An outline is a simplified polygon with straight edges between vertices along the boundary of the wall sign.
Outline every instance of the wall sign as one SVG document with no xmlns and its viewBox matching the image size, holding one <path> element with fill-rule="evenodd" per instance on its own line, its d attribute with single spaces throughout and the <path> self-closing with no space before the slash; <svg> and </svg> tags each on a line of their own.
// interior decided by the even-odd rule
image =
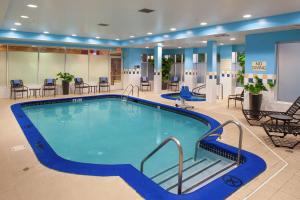
<svg viewBox="0 0 300 200">
<path fill-rule="evenodd" d="M 267 63 L 264 61 L 253 61 L 252 64 L 252 71 L 266 71 L 266 67 Z"/>
</svg>

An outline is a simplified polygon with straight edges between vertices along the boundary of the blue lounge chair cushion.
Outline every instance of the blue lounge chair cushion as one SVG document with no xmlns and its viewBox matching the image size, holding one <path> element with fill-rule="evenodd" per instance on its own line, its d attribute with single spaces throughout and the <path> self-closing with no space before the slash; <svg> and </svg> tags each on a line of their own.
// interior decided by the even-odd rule
<svg viewBox="0 0 300 200">
<path fill-rule="evenodd" d="M 184 99 L 191 99 L 192 97 L 192 95 L 190 91 L 189 92 L 189 87 L 187 86 L 182 86 L 181 89 L 180 93 L 180 97 Z"/>
<path fill-rule="evenodd" d="M 46 79 L 46 84 L 49 85 L 53 85 L 54 84 L 54 80 L 52 79 Z"/>
<path fill-rule="evenodd" d="M 141 77 L 142 81 L 143 82 L 147 82 L 148 80 L 149 79 L 145 76 L 143 76 Z"/>
<path fill-rule="evenodd" d="M 21 81 L 19 80 L 13 80 L 13 85 L 21 85 Z"/>
<path fill-rule="evenodd" d="M 108 78 L 106 77 L 100 77 L 99 80 L 100 83 L 108 83 Z"/>
<path fill-rule="evenodd" d="M 83 82 L 82 79 L 83 78 L 75 78 L 75 82 L 79 84 L 81 84 Z"/>
</svg>

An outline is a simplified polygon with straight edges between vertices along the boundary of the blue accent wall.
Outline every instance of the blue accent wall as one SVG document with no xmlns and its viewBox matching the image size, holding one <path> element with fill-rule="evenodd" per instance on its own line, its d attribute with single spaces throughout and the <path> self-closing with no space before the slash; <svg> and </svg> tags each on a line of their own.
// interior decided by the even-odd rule
<svg viewBox="0 0 300 200">
<path fill-rule="evenodd" d="M 233 46 L 231 45 L 223 45 L 225 46 L 220 46 L 219 49 L 219 51 L 221 59 L 230 59 L 232 58 Z"/>
<path fill-rule="evenodd" d="M 185 70 L 188 70 L 193 69 L 193 48 L 187 48 L 185 49 L 184 50 L 184 56 L 185 54 L 184 64 Z"/>
<path fill-rule="evenodd" d="M 217 42 L 215 41 L 208 41 L 207 44 L 207 71 L 210 72 L 216 72 L 217 70 Z"/>
<path fill-rule="evenodd" d="M 246 38 L 246 64 L 245 73 L 253 73 L 258 74 L 258 72 L 253 72 L 252 70 L 251 63 L 254 61 L 266 61 L 267 65 L 266 72 L 259 72 L 259 74 L 276 74 L 277 70 L 276 63 L 276 44 L 282 42 L 289 42 L 300 41 L 300 30 L 291 30 L 287 31 L 273 32 L 257 34 L 247 35 Z"/>
<path fill-rule="evenodd" d="M 123 48 L 122 51 L 123 62 L 123 66 L 125 69 L 134 68 L 134 66 L 139 65 L 141 65 L 141 55 L 144 54 L 154 54 L 153 49 L 137 48 Z"/>
</svg>

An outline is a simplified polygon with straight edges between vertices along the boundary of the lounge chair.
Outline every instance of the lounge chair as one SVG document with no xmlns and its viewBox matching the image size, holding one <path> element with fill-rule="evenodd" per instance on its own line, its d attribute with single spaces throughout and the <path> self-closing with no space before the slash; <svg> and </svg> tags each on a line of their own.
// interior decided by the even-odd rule
<svg viewBox="0 0 300 200">
<path fill-rule="evenodd" d="M 110 90 L 110 87 L 109 82 L 107 77 L 100 77 L 99 80 L 99 92 L 101 92 L 101 88 L 106 88 L 107 92 L 111 91 Z"/>
<path fill-rule="evenodd" d="M 194 107 L 190 105 L 188 105 L 186 104 L 186 100 L 190 100 L 192 98 L 192 94 L 189 90 L 189 87 L 187 86 L 182 86 L 180 93 L 180 99 L 179 97 L 180 104 L 177 104 L 176 102 L 175 106 L 180 108 L 187 109 L 193 109 Z"/>
<path fill-rule="evenodd" d="M 269 137 L 274 145 L 277 147 L 287 147 L 292 149 L 300 143 L 300 140 L 293 142 L 282 139 L 284 138 L 288 135 L 296 136 L 300 136 L 300 126 L 288 124 L 277 125 L 273 124 L 266 123 L 262 125 L 266 133 Z"/>
<path fill-rule="evenodd" d="M 257 111 L 249 110 L 242 108 L 242 111 L 246 119 L 251 126 L 261 126 L 264 121 L 261 120 L 264 118 L 266 119 L 268 116 L 276 114 L 286 115 L 291 117 L 294 119 L 289 123 L 299 123 L 300 119 L 300 115 L 298 112 L 300 109 L 300 95 L 296 100 L 290 107 L 286 112 L 270 111 L 261 110 L 263 111 Z"/>
<path fill-rule="evenodd" d="M 56 79 L 45 79 L 44 82 L 44 84 L 42 88 L 42 96 L 45 96 L 46 91 L 53 91 L 54 97 L 56 94 Z"/>
<path fill-rule="evenodd" d="M 140 87 L 142 92 L 143 90 L 143 88 L 146 87 L 148 91 L 149 89 L 151 92 L 151 84 L 148 78 L 149 77 L 143 76 L 142 76 L 140 80 Z"/>
<path fill-rule="evenodd" d="M 75 94 L 77 89 L 78 89 L 80 94 L 82 94 L 84 89 L 87 88 L 88 90 L 88 94 L 90 91 L 90 85 L 86 83 L 85 84 L 82 78 L 76 78 L 74 79 L 75 83 L 75 87 L 74 94 Z"/>
<path fill-rule="evenodd" d="M 172 90 L 175 86 L 175 90 L 173 91 L 178 91 L 179 89 L 179 80 L 178 76 L 173 76 L 170 81 L 169 86 L 168 84 L 168 88 L 172 91 Z"/>
<path fill-rule="evenodd" d="M 235 108 L 236 106 L 236 102 L 239 101 L 242 103 L 244 100 L 244 90 L 240 93 L 242 94 L 229 95 L 228 98 L 228 107 L 229 109 L 229 104 L 230 100 L 234 100 L 235 104 Z"/>
<path fill-rule="evenodd" d="M 11 99 L 14 95 L 14 99 L 16 99 L 17 93 L 21 93 L 22 95 L 22 99 L 23 97 L 23 93 L 26 92 L 27 96 L 28 99 L 28 92 L 29 88 L 28 87 L 24 85 L 22 80 L 11 80 L 10 82 L 11 86 L 10 91 L 10 97 Z"/>
</svg>

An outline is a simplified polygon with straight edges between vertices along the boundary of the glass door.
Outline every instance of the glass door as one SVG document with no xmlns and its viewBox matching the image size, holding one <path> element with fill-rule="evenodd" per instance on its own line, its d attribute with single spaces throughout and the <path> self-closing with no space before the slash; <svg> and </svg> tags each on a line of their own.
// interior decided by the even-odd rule
<svg viewBox="0 0 300 200">
<path fill-rule="evenodd" d="M 122 65 L 121 62 L 121 58 L 119 57 L 111 57 L 111 85 L 114 85 L 116 83 L 121 83 L 121 69 Z"/>
</svg>

